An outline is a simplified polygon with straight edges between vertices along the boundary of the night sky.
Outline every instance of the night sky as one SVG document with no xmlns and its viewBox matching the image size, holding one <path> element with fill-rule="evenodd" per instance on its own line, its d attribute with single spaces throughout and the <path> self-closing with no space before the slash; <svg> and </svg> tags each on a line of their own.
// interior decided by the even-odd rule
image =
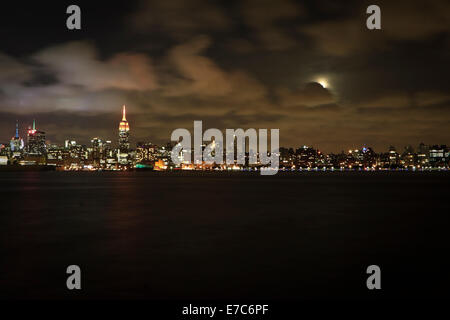
<svg viewBox="0 0 450 320">
<path fill-rule="evenodd" d="M 16 118 L 20 121 L 22 138 L 27 126 L 36 118 L 38 129 L 46 131 L 50 143 L 62 143 L 68 137 L 87 144 L 93 136 L 116 141 L 122 105 L 127 104 L 132 142 L 142 141 L 160 143 L 169 142 L 171 132 L 178 127 L 192 130 L 193 120 L 203 120 L 203 128 L 279 128 L 281 146 L 311 145 L 327 152 L 337 152 L 366 145 L 379 152 L 394 144 L 400 152 L 406 144 L 449 144 L 450 104 L 450 0 L 414 1 L 341 1 L 321 0 L 311 1 L 273 0 L 209 1 L 205 0 L 145 1 L 57 1 L 43 1 L 3 3 L 0 10 L 0 142 L 7 143 L 14 134 Z M 82 30 L 72 32 L 66 28 L 66 7 L 71 4 L 80 5 L 82 14 Z M 382 31 L 366 29 L 366 7 L 374 3 L 381 7 Z"/>
</svg>

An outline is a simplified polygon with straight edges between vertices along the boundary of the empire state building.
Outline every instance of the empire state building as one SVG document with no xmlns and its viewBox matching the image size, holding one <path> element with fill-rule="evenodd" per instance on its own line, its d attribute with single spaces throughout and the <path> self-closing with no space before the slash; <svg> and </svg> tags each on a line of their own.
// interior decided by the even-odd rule
<svg viewBox="0 0 450 320">
<path fill-rule="evenodd" d="M 122 119 L 119 125 L 119 147 L 120 153 L 124 154 L 128 154 L 130 146 L 129 139 L 129 130 L 130 130 L 128 121 L 126 119 L 126 108 L 124 104 L 122 112 Z"/>
</svg>

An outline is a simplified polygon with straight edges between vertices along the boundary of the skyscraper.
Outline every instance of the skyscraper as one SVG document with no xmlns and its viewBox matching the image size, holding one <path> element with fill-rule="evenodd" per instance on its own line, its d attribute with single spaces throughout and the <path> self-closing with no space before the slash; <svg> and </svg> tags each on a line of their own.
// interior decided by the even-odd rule
<svg viewBox="0 0 450 320">
<path fill-rule="evenodd" d="M 35 120 L 33 120 L 33 124 L 32 128 L 29 128 L 27 136 L 27 152 L 30 154 L 38 155 L 42 155 L 46 153 L 47 151 L 45 140 L 45 132 L 37 130 L 36 127 Z"/>
<path fill-rule="evenodd" d="M 122 112 L 122 119 L 119 125 L 119 149 L 121 153 L 128 153 L 130 145 L 129 140 L 129 130 L 130 130 L 128 122 L 126 119 L 126 108 L 124 104 Z"/>
<path fill-rule="evenodd" d="M 19 137 L 19 132 L 18 121 L 16 121 L 16 127 L 15 136 L 11 139 L 10 143 L 11 151 L 15 153 L 19 153 L 23 150 L 24 146 L 24 142 L 22 138 Z"/>
<path fill-rule="evenodd" d="M 104 151 L 104 143 L 100 138 L 96 137 L 91 140 L 92 146 L 92 150 L 91 157 L 95 166 L 99 166 L 100 164 L 104 163 L 105 156 Z"/>
<path fill-rule="evenodd" d="M 126 108 L 124 104 L 122 112 L 122 119 L 119 125 L 119 149 L 117 155 L 118 160 L 119 164 L 124 164 L 124 165 L 128 164 L 130 147 L 129 138 L 129 130 L 130 130 L 128 122 L 126 119 Z"/>
</svg>

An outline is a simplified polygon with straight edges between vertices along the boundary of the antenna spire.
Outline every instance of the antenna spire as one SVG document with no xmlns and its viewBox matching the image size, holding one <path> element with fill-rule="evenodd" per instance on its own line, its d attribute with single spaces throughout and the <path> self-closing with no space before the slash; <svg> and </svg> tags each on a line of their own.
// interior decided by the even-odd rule
<svg viewBox="0 0 450 320">
<path fill-rule="evenodd" d="M 123 114 L 122 121 L 127 121 L 126 118 L 126 107 L 127 106 L 123 105 L 123 109 L 122 114 Z"/>
</svg>

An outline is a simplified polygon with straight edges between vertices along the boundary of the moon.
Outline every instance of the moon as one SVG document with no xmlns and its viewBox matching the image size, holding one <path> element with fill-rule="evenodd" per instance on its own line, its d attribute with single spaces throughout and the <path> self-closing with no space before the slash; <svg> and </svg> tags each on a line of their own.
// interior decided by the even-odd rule
<svg viewBox="0 0 450 320">
<path fill-rule="evenodd" d="M 327 80 L 323 78 L 321 78 L 317 80 L 317 84 L 318 82 L 323 88 L 327 88 L 329 85 Z"/>
</svg>

